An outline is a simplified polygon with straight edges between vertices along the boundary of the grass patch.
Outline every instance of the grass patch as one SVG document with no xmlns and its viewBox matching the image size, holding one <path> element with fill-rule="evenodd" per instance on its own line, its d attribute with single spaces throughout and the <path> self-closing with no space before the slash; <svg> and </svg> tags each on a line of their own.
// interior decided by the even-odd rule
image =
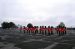
<svg viewBox="0 0 75 49">
<path fill-rule="evenodd" d="M 26 42 L 15 45 L 15 46 L 20 48 L 23 49 L 35 49 L 44 48 L 54 43 L 50 42 L 46 42 L 40 41 L 33 41 L 31 42 Z"/>
</svg>

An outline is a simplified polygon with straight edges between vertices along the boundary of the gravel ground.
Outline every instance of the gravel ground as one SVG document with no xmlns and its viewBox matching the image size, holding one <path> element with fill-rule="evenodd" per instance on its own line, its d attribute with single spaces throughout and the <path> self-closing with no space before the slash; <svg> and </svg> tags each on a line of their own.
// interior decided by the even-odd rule
<svg viewBox="0 0 75 49">
<path fill-rule="evenodd" d="M 74 46 L 75 48 L 75 32 L 74 34 L 75 31 L 71 30 L 73 31 L 68 31 L 68 34 L 63 36 L 54 35 L 48 36 L 41 35 L 39 34 L 33 35 L 23 34 L 25 33 L 18 31 L 20 30 L 0 30 L 0 49 L 73 49 Z"/>
</svg>

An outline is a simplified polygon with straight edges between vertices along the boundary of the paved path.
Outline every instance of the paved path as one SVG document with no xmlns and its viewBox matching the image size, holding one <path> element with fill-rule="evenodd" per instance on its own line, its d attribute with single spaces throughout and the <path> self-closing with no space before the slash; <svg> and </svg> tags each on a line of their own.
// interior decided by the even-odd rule
<svg viewBox="0 0 75 49">
<path fill-rule="evenodd" d="M 58 44 L 56 41 L 55 43 L 43 49 L 51 49 Z"/>
<path fill-rule="evenodd" d="M 60 43 L 54 42 L 53 44 L 43 49 L 51 49 L 58 44 Z M 58 38 L 55 39 L 62 39 L 63 36 L 62 36 Z"/>
</svg>

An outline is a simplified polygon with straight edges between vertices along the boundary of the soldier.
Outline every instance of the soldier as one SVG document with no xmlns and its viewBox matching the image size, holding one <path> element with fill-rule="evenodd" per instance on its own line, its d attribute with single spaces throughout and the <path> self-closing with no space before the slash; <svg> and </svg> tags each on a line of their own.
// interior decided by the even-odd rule
<svg viewBox="0 0 75 49">
<path fill-rule="evenodd" d="M 48 35 L 51 35 L 51 28 L 52 27 L 48 26 Z"/>
<path fill-rule="evenodd" d="M 53 35 L 53 31 L 54 27 L 52 25 L 51 27 L 51 35 Z"/>
<path fill-rule="evenodd" d="M 45 33 L 44 32 L 45 36 L 47 34 L 47 30 L 46 29 L 47 29 L 45 25 Z"/>
<path fill-rule="evenodd" d="M 43 25 L 41 29 L 43 30 L 41 30 L 43 35 L 44 35 L 44 27 Z"/>
<path fill-rule="evenodd" d="M 25 31 L 26 27 L 24 25 L 23 28 L 24 34 L 26 30 Z"/>
<path fill-rule="evenodd" d="M 34 33 L 37 34 L 38 32 L 38 26 L 34 26 L 35 30 Z"/>
<path fill-rule="evenodd" d="M 36 26 L 36 32 L 38 35 L 38 26 Z"/>
<path fill-rule="evenodd" d="M 41 35 L 42 31 L 41 30 L 42 26 L 40 26 L 40 29 L 39 30 Z"/>
</svg>

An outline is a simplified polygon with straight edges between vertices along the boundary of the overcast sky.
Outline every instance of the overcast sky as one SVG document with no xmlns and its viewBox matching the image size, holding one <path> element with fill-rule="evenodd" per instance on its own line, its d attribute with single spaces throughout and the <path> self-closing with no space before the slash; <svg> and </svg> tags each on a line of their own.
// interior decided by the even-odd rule
<svg viewBox="0 0 75 49">
<path fill-rule="evenodd" d="M 64 22 L 66 26 L 74 26 L 75 28 L 75 0 L 0 0 L 0 25 L 3 21 L 7 21 L 10 22 L 11 21 L 17 24 L 25 25 L 29 23 L 33 23 L 35 25 L 45 25 L 49 26 L 47 25 L 57 26 L 60 22 Z"/>
</svg>

